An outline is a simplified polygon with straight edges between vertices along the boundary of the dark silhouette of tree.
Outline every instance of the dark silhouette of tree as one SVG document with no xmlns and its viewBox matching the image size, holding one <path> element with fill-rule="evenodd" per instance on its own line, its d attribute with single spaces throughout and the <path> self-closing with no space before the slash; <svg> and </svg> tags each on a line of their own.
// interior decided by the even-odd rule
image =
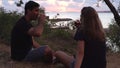
<svg viewBox="0 0 120 68">
<path fill-rule="evenodd" d="M 21 0 L 18 1 L 20 2 L 15 2 L 15 3 L 18 7 L 22 7 L 21 6 L 23 3 L 23 1 Z"/>
<path fill-rule="evenodd" d="M 100 1 L 104 1 L 111 11 L 113 13 L 114 17 L 114 18 L 116 22 L 119 26 L 120 28 L 120 15 L 119 15 L 117 10 L 116 9 L 110 1 L 111 0 L 98 0 L 98 3 Z M 114 2 L 114 0 L 111 1 Z"/>
<path fill-rule="evenodd" d="M 120 27 L 120 16 L 115 8 L 110 1 L 111 0 L 104 0 L 107 5 L 110 9 L 114 16 L 116 22 Z"/>
<path fill-rule="evenodd" d="M 118 9 L 118 13 L 120 13 L 120 3 L 119 1 Z"/>
</svg>

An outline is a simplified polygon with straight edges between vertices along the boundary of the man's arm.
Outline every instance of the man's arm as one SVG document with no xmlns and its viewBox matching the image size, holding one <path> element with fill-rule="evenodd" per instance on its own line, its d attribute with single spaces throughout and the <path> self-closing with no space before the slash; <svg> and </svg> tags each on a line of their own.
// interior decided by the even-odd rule
<svg viewBox="0 0 120 68">
<path fill-rule="evenodd" d="M 47 17 L 43 14 L 42 13 L 38 19 L 38 25 L 35 27 L 30 28 L 28 32 L 28 34 L 30 34 L 32 36 L 37 36 L 37 37 L 41 36 L 41 35 L 43 31 L 44 23 L 46 18 Z"/>
<path fill-rule="evenodd" d="M 39 43 L 36 42 L 32 36 L 33 44 L 34 49 L 35 48 L 39 48 L 40 47 Z"/>
</svg>

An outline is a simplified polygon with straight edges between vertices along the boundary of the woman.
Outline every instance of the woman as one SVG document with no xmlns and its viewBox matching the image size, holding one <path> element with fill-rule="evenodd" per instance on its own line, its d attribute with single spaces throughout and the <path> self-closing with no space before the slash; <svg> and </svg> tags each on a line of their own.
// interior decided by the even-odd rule
<svg viewBox="0 0 120 68">
<path fill-rule="evenodd" d="M 77 50 L 76 57 L 74 58 L 70 56 L 69 56 L 65 53 L 61 51 L 57 51 L 55 55 L 56 55 L 56 56 L 61 62 L 67 66 L 67 68 L 106 68 L 106 49 L 105 38 L 105 34 L 100 20 L 97 13 L 94 9 L 95 8 L 89 7 L 84 7 L 81 11 L 81 24 L 80 29 L 77 30 L 75 35 L 74 38 L 77 42 Z"/>
</svg>

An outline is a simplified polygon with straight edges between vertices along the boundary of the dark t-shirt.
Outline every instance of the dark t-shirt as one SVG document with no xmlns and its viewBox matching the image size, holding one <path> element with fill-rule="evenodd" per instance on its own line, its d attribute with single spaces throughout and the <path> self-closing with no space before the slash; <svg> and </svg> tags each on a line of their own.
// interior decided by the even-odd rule
<svg viewBox="0 0 120 68">
<path fill-rule="evenodd" d="M 74 38 L 76 41 L 83 40 L 85 43 L 84 56 L 83 61 L 81 67 L 82 68 L 106 68 L 106 46 L 105 41 L 94 40 L 94 39 L 89 40 L 86 34 L 84 34 L 82 30 L 77 30 L 76 34 L 75 34 Z"/>
<path fill-rule="evenodd" d="M 32 26 L 29 21 L 28 23 L 23 16 L 15 25 L 13 28 L 11 35 L 11 58 L 14 60 L 23 60 L 28 53 L 31 49 L 33 44 L 32 40 L 32 36 L 31 36 L 27 33 L 28 31 Z"/>
</svg>

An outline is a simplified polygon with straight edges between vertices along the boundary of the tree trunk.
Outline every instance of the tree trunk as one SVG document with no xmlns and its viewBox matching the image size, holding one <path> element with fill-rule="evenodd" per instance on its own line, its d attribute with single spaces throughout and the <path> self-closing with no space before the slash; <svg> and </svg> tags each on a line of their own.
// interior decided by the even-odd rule
<svg viewBox="0 0 120 68">
<path fill-rule="evenodd" d="M 110 1 L 111 0 L 104 0 L 107 5 L 110 9 L 114 16 L 116 22 L 120 27 L 120 16 L 115 8 Z"/>
</svg>

